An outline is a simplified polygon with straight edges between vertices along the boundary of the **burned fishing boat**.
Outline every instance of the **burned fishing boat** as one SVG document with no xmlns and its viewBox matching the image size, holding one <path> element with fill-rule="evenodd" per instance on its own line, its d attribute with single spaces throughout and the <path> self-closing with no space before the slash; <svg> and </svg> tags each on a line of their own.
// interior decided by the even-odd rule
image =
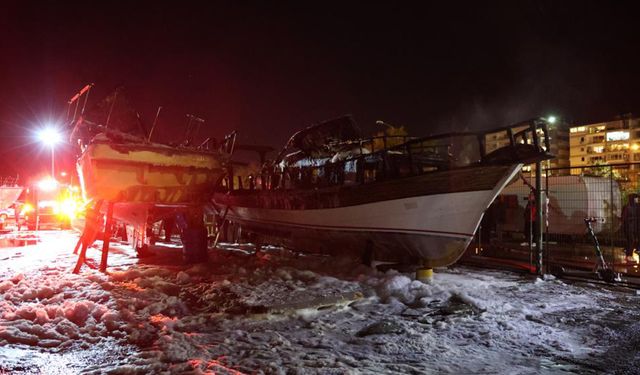
<svg viewBox="0 0 640 375">
<path fill-rule="evenodd" d="M 108 97 L 92 110 L 85 112 L 83 107 L 78 111 L 83 95 L 88 95 L 89 85 L 68 103 L 74 105 L 71 135 L 72 142 L 77 142 L 81 152 L 77 160 L 77 168 L 83 194 L 86 200 L 103 203 L 100 209 L 107 213 L 108 218 L 130 225 L 134 228 L 133 245 L 139 250 L 147 244 L 145 236 L 149 224 L 180 213 L 193 216 L 202 220 L 202 208 L 210 198 L 215 187 L 226 173 L 226 164 L 232 154 L 235 140 L 235 134 L 226 137 L 219 147 L 211 147 L 213 142 L 209 139 L 196 146 L 192 145 L 194 124 L 192 115 L 186 130 L 185 138 L 180 144 L 168 145 L 150 141 L 153 129 L 148 130 L 142 125 L 137 114 L 132 112 L 119 91 Z"/>
<path fill-rule="evenodd" d="M 280 154 L 257 174 L 243 177 L 230 175 L 225 181 L 223 191 L 215 192 L 213 204 L 225 227 L 238 228 L 255 242 L 276 243 L 301 251 L 340 254 L 352 252 L 368 259 L 421 263 L 428 267 L 444 266 L 456 262 L 470 242 L 487 207 L 524 164 L 550 158 L 546 120 L 538 119 L 482 133 L 454 133 L 418 138 L 384 136 L 362 139 L 351 117 L 343 117 L 310 127 L 293 135 Z M 495 135 L 509 140 L 504 147 L 487 151 L 486 140 Z"/>
</svg>

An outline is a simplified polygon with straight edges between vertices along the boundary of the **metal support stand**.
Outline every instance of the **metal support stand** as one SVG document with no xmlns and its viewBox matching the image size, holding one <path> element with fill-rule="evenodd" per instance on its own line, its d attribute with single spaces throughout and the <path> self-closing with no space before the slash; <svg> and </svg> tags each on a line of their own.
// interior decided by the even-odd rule
<svg viewBox="0 0 640 375">
<path fill-rule="evenodd" d="M 202 208 L 190 208 L 187 212 L 182 213 L 177 216 L 177 222 L 182 231 L 183 255 L 185 263 L 199 263 L 208 261 L 207 244 L 207 231 L 204 225 L 203 213 Z"/>
<path fill-rule="evenodd" d="M 221 219 L 219 221 L 216 217 L 216 223 L 220 223 L 217 226 L 216 235 L 213 243 L 213 247 L 211 248 L 215 249 L 219 241 L 222 230 L 226 230 L 225 222 L 227 214 L 229 210 L 229 206 L 227 206 L 223 214 Z"/>
<path fill-rule="evenodd" d="M 134 227 L 132 239 L 132 247 L 136 252 L 138 259 L 149 255 L 148 246 L 147 241 L 148 243 L 147 234 L 147 223 L 137 227 Z"/>
</svg>

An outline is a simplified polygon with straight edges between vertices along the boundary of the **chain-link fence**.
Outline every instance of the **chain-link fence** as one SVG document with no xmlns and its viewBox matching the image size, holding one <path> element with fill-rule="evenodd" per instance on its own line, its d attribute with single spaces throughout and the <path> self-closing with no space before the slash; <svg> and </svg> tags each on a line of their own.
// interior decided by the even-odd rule
<svg viewBox="0 0 640 375">
<path fill-rule="evenodd" d="M 542 171 L 544 246 L 544 258 L 547 265 L 561 265 L 587 269 L 594 266 L 596 259 L 595 247 L 592 236 L 588 234 L 587 225 L 591 225 L 607 263 L 618 272 L 637 274 L 640 260 L 633 250 L 639 248 L 640 226 L 640 202 L 638 202 L 640 163 L 624 164 L 566 168 L 550 168 Z M 471 251 L 475 253 L 524 261 L 528 260 L 532 265 L 536 249 L 532 240 L 535 223 L 535 174 L 523 172 L 509 184 L 486 212 Z"/>
</svg>

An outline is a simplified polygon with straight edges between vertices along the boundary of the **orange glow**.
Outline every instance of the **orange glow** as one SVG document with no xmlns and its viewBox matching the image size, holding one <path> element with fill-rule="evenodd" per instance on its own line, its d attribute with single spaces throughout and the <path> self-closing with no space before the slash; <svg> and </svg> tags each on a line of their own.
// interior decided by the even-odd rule
<svg viewBox="0 0 640 375">
<path fill-rule="evenodd" d="M 118 285 L 120 286 L 131 291 L 136 291 L 140 292 L 145 290 L 146 289 L 142 288 L 137 284 L 133 282 L 122 282 Z"/>
</svg>

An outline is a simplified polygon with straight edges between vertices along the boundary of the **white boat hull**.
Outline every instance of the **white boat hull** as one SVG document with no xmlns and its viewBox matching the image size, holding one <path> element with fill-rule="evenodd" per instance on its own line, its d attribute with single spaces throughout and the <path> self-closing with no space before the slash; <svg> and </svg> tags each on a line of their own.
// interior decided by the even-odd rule
<svg viewBox="0 0 640 375">
<path fill-rule="evenodd" d="M 511 168 L 491 190 L 464 191 L 379 201 L 363 204 L 336 208 L 295 210 L 229 206 L 226 219 L 241 224 L 243 228 L 261 233 L 277 233 L 276 237 L 285 238 L 285 245 L 300 249 L 337 254 L 352 250 L 362 251 L 369 241 L 373 247 L 376 258 L 390 258 L 421 259 L 425 265 L 433 267 L 451 264 L 459 258 L 470 243 L 486 209 L 509 181 L 520 170 L 520 164 Z M 218 203 L 216 207 L 221 216 L 228 207 Z"/>
</svg>

